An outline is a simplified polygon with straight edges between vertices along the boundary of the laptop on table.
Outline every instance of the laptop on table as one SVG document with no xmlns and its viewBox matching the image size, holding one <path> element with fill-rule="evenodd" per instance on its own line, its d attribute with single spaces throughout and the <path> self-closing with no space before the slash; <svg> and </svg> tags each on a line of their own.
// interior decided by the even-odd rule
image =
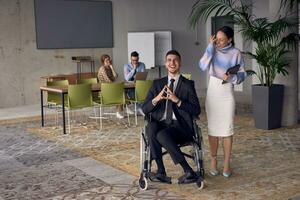
<svg viewBox="0 0 300 200">
<path fill-rule="evenodd" d="M 135 79 L 136 80 L 146 80 L 147 78 L 147 76 L 148 72 L 136 72 Z"/>
</svg>

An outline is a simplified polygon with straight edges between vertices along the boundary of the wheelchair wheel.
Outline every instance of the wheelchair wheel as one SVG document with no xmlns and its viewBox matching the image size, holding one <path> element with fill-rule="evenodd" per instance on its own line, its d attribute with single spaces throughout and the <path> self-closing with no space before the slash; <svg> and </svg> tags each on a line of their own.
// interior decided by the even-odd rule
<svg viewBox="0 0 300 200">
<path fill-rule="evenodd" d="M 197 185 L 199 190 L 202 190 L 204 186 L 204 180 L 202 178 L 198 178 L 196 182 Z"/>
<path fill-rule="evenodd" d="M 146 177 L 140 177 L 139 182 L 139 186 L 141 190 L 147 190 L 148 186 L 148 182 Z"/>
</svg>

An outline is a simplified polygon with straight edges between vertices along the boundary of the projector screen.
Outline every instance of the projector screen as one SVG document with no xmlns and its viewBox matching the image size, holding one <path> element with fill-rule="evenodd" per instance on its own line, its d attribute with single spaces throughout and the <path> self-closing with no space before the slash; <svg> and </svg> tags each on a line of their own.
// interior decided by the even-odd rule
<svg viewBox="0 0 300 200">
<path fill-rule="evenodd" d="M 35 17 L 36 35 L 37 49 L 50 49 L 73 48 L 109 48 L 113 47 L 113 33 L 112 10 L 112 5 L 111 1 L 83 0 L 35 0 Z"/>
</svg>

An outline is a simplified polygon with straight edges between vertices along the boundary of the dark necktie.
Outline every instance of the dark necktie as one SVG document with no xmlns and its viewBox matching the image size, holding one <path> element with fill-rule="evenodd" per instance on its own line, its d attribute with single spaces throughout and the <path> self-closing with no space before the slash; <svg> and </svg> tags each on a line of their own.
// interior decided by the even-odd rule
<svg viewBox="0 0 300 200">
<path fill-rule="evenodd" d="M 171 100 L 167 100 L 166 110 L 167 108 L 166 115 L 166 124 L 171 124 L 172 120 L 173 111 L 172 106 L 172 102 Z M 170 82 L 171 82 L 169 86 L 170 89 L 173 93 L 173 90 L 175 79 L 171 79 Z"/>
</svg>

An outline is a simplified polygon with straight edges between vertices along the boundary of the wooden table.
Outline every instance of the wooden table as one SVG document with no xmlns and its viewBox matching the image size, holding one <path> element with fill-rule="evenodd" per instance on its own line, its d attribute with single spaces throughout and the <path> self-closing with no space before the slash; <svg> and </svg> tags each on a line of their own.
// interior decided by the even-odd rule
<svg viewBox="0 0 300 200">
<path fill-rule="evenodd" d="M 40 89 L 41 107 L 41 123 L 43 128 L 44 126 L 44 107 L 43 92 L 50 92 L 57 93 L 61 95 L 62 104 L 62 108 L 63 126 L 63 133 L 66 134 L 65 116 L 65 112 L 64 95 L 67 94 L 68 94 L 68 86 L 66 85 L 64 86 L 41 86 Z M 101 91 L 101 88 L 99 83 L 97 84 L 92 84 L 91 88 L 92 92 L 97 92 Z M 124 83 L 125 89 L 134 89 L 135 87 L 135 86 L 134 82 L 126 82 Z"/>
<path fill-rule="evenodd" d="M 75 73 L 71 74 L 65 74 L 51 75 L 39 77 L 43 80 L 49 81 L 64 80 L 68 80 L 69 84 L 76 84 L 79 76 L 79 74 Z M 80 76 L 82 79 L 91 78 L 97 77 L 95 73 L 91 73 L 87 72 L 88 73 L 81 73 Z"/>
</svg>

